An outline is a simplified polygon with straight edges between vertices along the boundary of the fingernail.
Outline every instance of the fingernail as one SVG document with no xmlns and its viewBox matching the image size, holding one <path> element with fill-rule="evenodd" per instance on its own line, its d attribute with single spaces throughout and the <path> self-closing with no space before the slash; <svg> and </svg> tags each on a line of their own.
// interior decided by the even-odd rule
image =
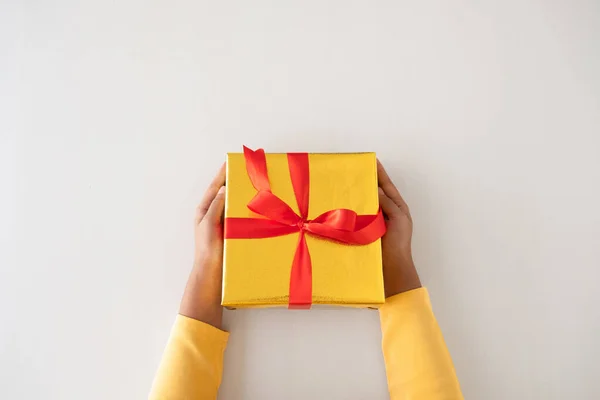
<svg viewBox="0 0 600 400">
<path fill-rule="evenodd" d="M 220 187 L 220 188 L 218 192 L 218 194 L 222 194 L 225 193 L 226 188 L 227 187 L 224 186 Z"/>
</svg>

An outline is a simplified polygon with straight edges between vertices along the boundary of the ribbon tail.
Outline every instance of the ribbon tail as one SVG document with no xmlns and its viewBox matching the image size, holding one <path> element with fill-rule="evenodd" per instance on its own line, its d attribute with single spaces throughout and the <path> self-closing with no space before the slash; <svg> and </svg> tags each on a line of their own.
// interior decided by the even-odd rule
<svg viewBox="0 0 600 400">
<path fill-rule="evenodd" d="M 308 153 L 288 153 L 287 157 L 288 159 L 288 167 L 298 207 L 302 218 L 306 219 L 308 218 L 309 198 L 310 182 L 309 163 L 309 158 Z"/>
<path fill-rule="evenodd" d="M 244 146 L 243 149 L 246 162 L 246 167 L 247 173 L 252 184 L 257 191 L 265 191 L 270 192 L 271 189 L 269 181 L 266 160 L 266 156 L 263 149 L 259 149 L 254 151 Z"/>
<path fill-rule="evenodd" d="M 291 270 L 289 297 L 289 309 L 310 309 L 312 302 L 312 265 L 310 255 L 305 236 L 304 231 L 300 231 L 299 240 Z"/>
</svg>

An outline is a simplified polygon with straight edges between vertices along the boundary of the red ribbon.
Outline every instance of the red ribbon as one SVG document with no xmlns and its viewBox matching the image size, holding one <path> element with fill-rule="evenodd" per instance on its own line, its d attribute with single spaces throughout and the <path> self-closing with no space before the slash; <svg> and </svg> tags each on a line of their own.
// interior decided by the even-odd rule
<svg viewBox="0 0 600 400">
<path fill-rule="evenodd" d="M 224 238 L 231 239 L 269 238 L 299 232 L 299 239 L 291 270 L 289 296 L 289 308 L 310 308 L 312 301 L 312 267 L 310 255 L 305 236 L 307 234 L 351 245 L 365 245 L 373 242 L 382 237 L 386 231 L 385 223 L 381 210 L 375 215 L 357 215 L 354 211 L 347 209 L 336 209 L 325 212 L 314 219 L 308 221 L 309 191 L 309 159 L 307 153 L 287 153 L 288 165 L 292 183 L 300 215 L 297 215 L 289 205 L 272 193 L 268 177 L 265 153 L 262 148 L 254 151 L 244 146 L 244 154 L 248 176 L 258 192 L 247 205 L 250 210 L 266 218 L 225 218 Z"/>
</svg>

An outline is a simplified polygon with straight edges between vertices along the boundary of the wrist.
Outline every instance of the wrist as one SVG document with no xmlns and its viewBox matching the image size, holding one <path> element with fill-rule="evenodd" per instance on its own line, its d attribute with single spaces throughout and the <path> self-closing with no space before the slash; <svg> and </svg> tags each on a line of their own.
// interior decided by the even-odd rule
<svg viewBox="0 0 600 400">
<path fill-rule="evenodd" d="M 404 292 L 422 287 L 419 276 L 411 256 L 409 254 L 404 257 L 397 257 L 394 263 L 388 263 L 384 262 L 384 283 L 385 297 L 387 298 Z"/>
<path fill-rule="evenodd" d="M 221 273 L 219 268 L 212 268 L 210 264 L 203 262 L 195 263 L 189 277 L 181 303 L 179 313 L 183 315 L 206 323 L 221 329 L 222 316 L 221 295 Z"/>
<path fill-rule="evenodd" d="M 194 263 L 188 279 L 188 285 L 193 285 L 196 289 L 196 294 L 198 301 L 221 304 L 221 297 L 222 273 L 220 269 L 215 267 L 212 267 L 210 263 L 202 262 L 200 263 Z"/>
</svg>

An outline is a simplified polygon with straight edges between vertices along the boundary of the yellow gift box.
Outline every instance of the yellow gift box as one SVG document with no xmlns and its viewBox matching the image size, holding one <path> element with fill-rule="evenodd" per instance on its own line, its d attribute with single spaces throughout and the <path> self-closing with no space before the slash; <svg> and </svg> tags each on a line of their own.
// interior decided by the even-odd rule
<svg viewBox="0 0 600 400">
<path fill-rule="evenodd" d="M 257 194 L 256 183 L 249 175 L 248 161 L 244 153 L 228 153 L 227 158 L 223 286 L 222 305 L 233 308 L 252 307 L 287 306 L 290 301 L 290 279 L 301 232 L 295 232 L 276 237 L 228 238 L 228 223 L 230 219 L 265 218 L 249 209 L 249 204 Z M 327 239 L 307 233 L 305 237 L 312 269 L 312 304 L 319 305 L 323 304 L 359 307 L 379 307 L 385 301 L 382 271 L 381 241 L 377 239 L 367 244 L 350 245 Z M 379 212 L 376 157 L 374 153 L 306 154 L 309 174 L 308 220 L 313 220 L 322 214 L 336 209 L 351 210 L 360 216 L 375 215 Z M 290 176 L 292 172 L 288 154 L 267 154 L 262 156 L 266 162 L 266 171 L 271 192 L 289 206 L 296 214 L 301 215 L 297 201 L 294 185 Z M 249 225 L 250 229 L 255 225 L 251 220 Z"/>
</svg>

